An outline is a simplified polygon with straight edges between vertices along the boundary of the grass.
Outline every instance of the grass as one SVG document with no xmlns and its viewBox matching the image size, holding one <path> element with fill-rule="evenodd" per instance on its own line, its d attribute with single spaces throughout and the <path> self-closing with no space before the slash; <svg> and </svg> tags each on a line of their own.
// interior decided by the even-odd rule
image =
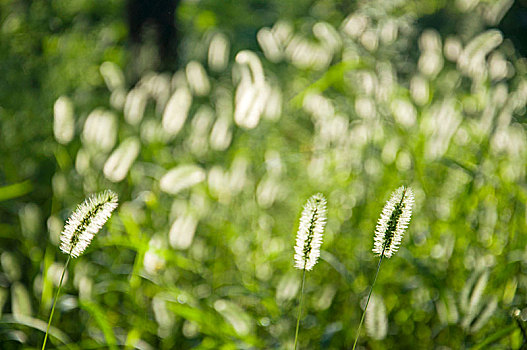
<svg viewBox="0 0 527 350">
<path fill-rule="evenodd" d="M 57 315 L 49 330 L 48 347 L 174 349 L 275 349 L 301 347 L 328 349 L 349 348 L 360 332 L 348 332 L 362 323 L 359 304 L 372 290 L 371 277 L 379 273 L 371 249 L 380 205 L 391 191 L 403 182 L 413 188 L 418 206 L 396 258 L 382 265 L 382 275 L 375 283 L 376 294 L 383 295 L 388 333 L 381 341 L 363 332 L 359 343 L 371 349 L 392 349 L 448 347 L 457 349 L 490 347 L 519 348 L 523 345 L 522 321 L 512 316 L 511 310 L 524 309 L 527 285 L 523 279 L 527 193 L 525 183 L 525 86 L 524 63 L 509 44 L 498 46 L 471 63 L 484 72 L 476 74 L 445 55 L 446 30 L 426 31 L 416 13 L 388 7 L 375 13 L 359 3 L 353 13 L 369 17 L 365 33 L 387 33 L 386 22 L 398 26 L 396 39 L 380 36 L 373 51 L 361 34 L 346 33 L 342 19 L 323 15 L 320 7 L 311 14 L 335 27 L 340 47 L 334 51 L 327 49 L 316 51 L 329 60 L 322 67 L 308 67 L 285 52 L 282 61 L 274 64 L 258 51 L 266 85 L 258 85 L 260 99 L 271 90 L 282 98 L 266 101 L 253 110 L 260 118 L 252 130 L 233 121 L 239 77 L 253 77 L 252 67 L 230 61 L 224 71 L 207 72 L 211 92 L 205 96 L 194 96 L 184 126 L 174 138 L 161 132 L 164 106 L 179 84 L 193 85 L 186 77 L 185 60 L 176 74 L 152 73 L 136 85 L 149 100 L 138 124 L 127 123 L 123 111 L 127 91 L 105 90 L 95 62 L 85 64 L 96 69 L 96 78 L 92 77 L 75 91 L 56 86 L 38 103 L 33 92 L 17 102 L 19 111 L 3 103 L 0 145 L 2 162 L 0 196 L 0 263 L 0 341 L 5 348 L 40 348 L 50 308 L 56 303 Z M 53 297 L 53 264 L 66 262 L 67 257 L 58 252 L 60 233 L 73 205 L 92 193 L 108 187 L 119 194 L 121 204 L 82 258 L 69 261 L 70 277 L 61 288 L 62 297 Z M 326 194 L 329 205 L 320 260 L 306 280 L 294 271 L 293 253 L 299 208 L 315 190 Z M 52 101 L 65 94 L 71 98 L 75 114 L 74 139 L 63 144 L 52 138 Z M 115 143 L 103 151 L 83 131 L 90 113 L 98 107 L 110 112 L 116 126 L 102 130 L 115 136 Z M 475 11 L 456 13 L 457 18 L 479 22 L 457 35 L 463 47 L 483 32 L 485 20 Z M 161 179 L 171 170 L 181 166 L 200 176 L 183 173 L 185 186 L 174 191 L 161 185 Z M 114 150 L 131 138 L 140 142 L 138 155 L 130 162 Z M 298 42 L 312 31 L 314 23 L 300 19 L 291 30 Z M 170 233 L 174 222 L 190 217 L 198 223 Z M 185 55 L 207 52 L 207 35 Z M 431 73 L 424 70 L 427 57 L 440 65 Z M 506 60 L 511 72 L 500 76 L 500 60 Z M 18 114 L 40 112 L 45 122 Z M 113 153 L 121 167 L 104 166 Z M 205 105 L 213 114 L 195 115 Z M 496 308 L 488 318 L 485 312 L 495 301 Z M 0 33 L 10 43 L 18 36 Z M 277 119 L 270 107 L 281 107 Z M 206 59 L 192 56 L 207 68 Z M 173 243 L 190 240 L 188 247 Z"/>
</svg>

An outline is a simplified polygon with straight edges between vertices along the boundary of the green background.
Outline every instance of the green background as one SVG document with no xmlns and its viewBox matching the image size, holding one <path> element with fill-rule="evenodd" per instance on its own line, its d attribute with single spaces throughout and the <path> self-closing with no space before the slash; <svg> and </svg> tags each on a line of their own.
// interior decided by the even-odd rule
<svg viewBox="0 0 527 350">
<path fill-rule="evenodd" d="M 363 349 L 456 349 L 475 348 L 518 349 L 525 345 L 526 295 L 526 137 L 527 71 L 525 31 L 525 1 L 442 1 L 180 1 L 172 14 L 177 35 L 172 38 L 173 52 L 165 57 L 156 40 L 156 26 L 146 24 L 139 43 L 131 41 L 126 1 L 8 1 L 0 2 L 0 349 L 39 349 L 65 258 L 58 248 L 58 236 L 70 214 L 88 195 L 109 188 L 119 194 L 120 206 L 81 257 L 71 261 L 54 318 L 48 348 L 229 349 L 292 349 L 302 272 L 293 268 L 293 246 L 303 204 L 313 193 L 322 192 L 328 200 L 328 220 L 319 262 L 307 275 L 299 343 L 302 349 L 351 349 L 378 259 L 371 252 L 376 221 L 391 192 L 403 184 L 412 187 L 416 196 L 412 220 L 397 255 L 383 261 L 359 343 Z M 169 136 L 163 126 L 166 103 L 179 90 L 192 98 L 187 112 L 178 99 L 176 119 L 185 120 L 180 131 Z M 163 187 L 163 177 L 169 170 L 183 166 L 189 174 Z M 225 61 L 209 53 L 213 41 L 227 44 Z M 125 170 L 121 177 L 105 166 L 112 155 Z M 251 125 L 241 103 L 247 103 L 257 123 Z M 124 155 L 135 155 L 127 165 Z"/>
</svg>

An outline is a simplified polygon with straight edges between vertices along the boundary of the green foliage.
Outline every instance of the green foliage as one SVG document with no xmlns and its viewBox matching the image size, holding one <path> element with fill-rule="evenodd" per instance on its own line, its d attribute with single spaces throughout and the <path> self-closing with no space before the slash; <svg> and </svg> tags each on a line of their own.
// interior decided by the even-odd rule
<svg viewBox="0 0 527 350">
<path fill-rule="evenodd" d="M 416 199 L 412 220 L 397 255 L 385 261 L 375 287 L 375 307 L 358 344 L 369 349 L 521 347 L 527 288 L 525 271 L 526 161 L 525 115 L 527 100 L 526 66 L 507 36 L 495 29 L 510 3 L 478 1 L 368 1 L 349 8 L 339 1 L 311 2 L 247 1 L 237 8 L 234 2 L 183 2 L 176 13 L 182 32 L 180 65 L 175 72 L 146 72 L 134 86 L 129 80 L 123 1 L 0 2 L 2 25 L 0 32 L 0 160 L 0 311 L 0 340 L 3 348 L 39 348 L 60 271 L 65 258 L 58 248 L 60 231 L 73 207 L 89 194 L 109 187 L 119 195 L 121 205 L 82 257 L 71 262 L 51 330 L 50 345 L 60 348 L 221 349 L 292 348 L 301 275 L 293 266 L 294 239 L 303 201 L 317 191 L 328 198 L 328 218 L 320 260 L 306 284 L 299 348 L 350 349 L 377 262 L 371 251 L 376 220 L 391 190 L 404 184 L 413 187 Z M 452 23 L 439 21 L 445 13 L 456 20 Z"/>
</svg>

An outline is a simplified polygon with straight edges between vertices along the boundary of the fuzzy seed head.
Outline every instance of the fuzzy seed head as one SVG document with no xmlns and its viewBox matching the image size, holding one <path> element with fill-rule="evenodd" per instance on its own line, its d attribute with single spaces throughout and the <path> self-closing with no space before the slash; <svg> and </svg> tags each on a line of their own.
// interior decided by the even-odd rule
<svg viewBox="0 0 527 350">
<path fill-rule="evenodd" d="M 378 255 L 384 254 L 384 257 L 389 258 L 397 251 L 405 231 L 409 224 L 411 218 L 412 208 L 414 201 L 414 195 L 412 190 L 408 187 L 402 186 L 393 192 L 383 209 L 377 224 L 374 239 L 374 245 L 373 252 Z"/>
<path fill-rule="evenodd" d="M 113 211 L 118 205 L 118 198 L 117 194 L 110 190 L 106 190 L 97 194 L 91 196 L 81 203 L 71 215 L 65 225 L 60 237 L 61 243 L 60 248 L 62 252 L 76 258 L 80 256 L 88 246 L 96 233 L 98 232 L 108 219 Z"/>
<path fill-rule="evenodd" d="M 320 254 L 320 248 L 322 241 L 322 236 L 326 222 L 326 198 L 320 193 L 312 196 L 305 205 L 302 213 L 297 234 L 294 258 L 296 268 L 301 269 L 311 270 L 316 263 Z"/>
</svg>

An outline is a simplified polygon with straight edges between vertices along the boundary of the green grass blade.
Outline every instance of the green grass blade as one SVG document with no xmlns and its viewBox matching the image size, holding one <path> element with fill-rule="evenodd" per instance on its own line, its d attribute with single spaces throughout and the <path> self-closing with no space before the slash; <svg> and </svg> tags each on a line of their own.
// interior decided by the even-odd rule
<svg viewBox="0 0 527 350">
<path fill-rule="evenodd" d="M 81 308 L 88 312 L 91 316 L 92 315 L 96 322 L 99 326 L 104 335 L 106 342 L 110 349 L 114 350 L 118 349 L 117 345 L 117 341 L 114 334 L 113 330 L 104 313 L 102 309 L 96 304 L 92 302 L 86 301 L 81 301 L 80 304 Z"/>
<path fill-rule="evenodd" d="M 23 196 L 29 193 L 33 190 L 33 184 L 28 180 L 25 181 L 0 187 L 0 201 L 3 201 Z"/>
</svg>

